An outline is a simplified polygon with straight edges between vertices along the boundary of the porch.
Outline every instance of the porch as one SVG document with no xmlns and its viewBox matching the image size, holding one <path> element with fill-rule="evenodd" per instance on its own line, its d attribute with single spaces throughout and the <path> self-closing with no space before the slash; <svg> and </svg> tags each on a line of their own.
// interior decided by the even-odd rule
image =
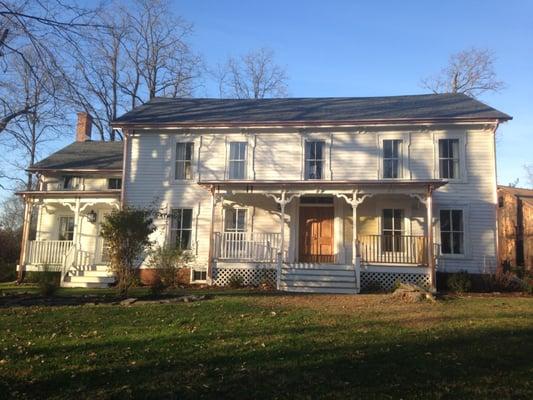
<svg viewBox="0 0 533 400">
<path fill-rule="evenodd" d="M 104 241 L 100 236 L 100 226 L 106 215 L 119 206 L 118 192 L 97 198 L 91 197 L 87 194 L 79 193 L 76 197 L 63 194 L 60 198 L 48 195 L 44 192 L 29 192 L 25 196 L 25 220 L 21 256 L 19 266 L 19 271 L 40 271 L 46 268 L 60 272 L 62 286 L 79 287 L 102 287 L 114 282 L 114 278 L 108 273 L 108 255 Z M 29 224 L 33 219 L 34 233 L 30 239 L 30 229 Z"/>
<path fill-rule="evenodd" d="M 212 240 L 208 275 L 213 284 L 224 285 L 236 274 L 241 276 L 246 284 L 256 284 L 267 275 L 274 277 L 276 287 L 284 290 L 304 291 L 347 292 L 359 292 L 362 286 L 379 282 L 385 288 L 389 287 L 398 279 L 433 286 L 436 260 L 432 228 L 432 190 L 446 183 L 441 181 L 421 182 L 356 182 L 345 183 L 306 181 L 294 185 L 280 184 L 281 188 L 265 183 L 241 183 L 229 182 L 211 187 L 213 199 Z"/>
</svg>

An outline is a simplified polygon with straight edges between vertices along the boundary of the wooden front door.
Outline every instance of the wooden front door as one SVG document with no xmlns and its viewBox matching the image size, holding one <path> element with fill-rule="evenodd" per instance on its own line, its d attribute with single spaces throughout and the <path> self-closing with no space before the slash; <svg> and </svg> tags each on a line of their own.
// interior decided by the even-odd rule
<svg viewBox="0 0 533 400">
<path fill-rule="evenodd" d="M 334 262 L 333 243 L 333 207 L 300 207 L 299 235 L 299 262 L 305 262 L 329 263 Z"/>
</svg>

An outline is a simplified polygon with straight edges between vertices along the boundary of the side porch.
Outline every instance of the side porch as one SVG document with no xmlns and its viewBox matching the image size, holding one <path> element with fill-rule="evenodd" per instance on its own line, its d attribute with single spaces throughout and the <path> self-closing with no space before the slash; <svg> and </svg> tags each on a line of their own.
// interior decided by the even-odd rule
<svg viewBox="0 0 533 400">
<path fill-rule="evenodd" d="M 99 193 L 98 197 L 85 193 L 74 194 L 66 193 L 55 196 L 45 192 L 32 192 L 23 195 L 25 202 L 25 214 L 21 255 L 18 268 L 19 273 L 38 271 L 46 269 L 60 272 L 60 285 L 66 287 L 106 287 L 116 280 L 108 270 L 108 255 L 104 241 L 100 236 L 100 225 L 108 213 L 120 207 L 119 193 Z"/>
<path fill-rule="evenodd" d="M 239 279 L 245 284 L 257 285 L 267 281 L 282 290 L 305 292 L 358 293 L 361 289 L 381 287 L 388 290 L 397 280 L 416 283 L 431 287 L 435 285 L 436 250 L 433 238 L 431 201 L 433 190 L 446 182 L 438 181 L 417 182 L 333 182 L 301 181 L 292 185 L 286 183 L 246 183 L 228 182 L 216 184 L 210 182 L 213 198 L 212 237 L 208 281 L 216 285 L 226 285 L 233 279 Z"/>
</svg>

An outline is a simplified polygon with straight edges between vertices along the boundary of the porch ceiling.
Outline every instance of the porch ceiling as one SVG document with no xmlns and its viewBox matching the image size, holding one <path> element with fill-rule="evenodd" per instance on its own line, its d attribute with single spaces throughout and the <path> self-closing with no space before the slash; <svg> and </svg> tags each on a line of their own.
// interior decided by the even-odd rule
<svg viewBox="0 0 533 400">
<path fill-rule="evenodd" d="M 447 184 L 447 181 L 442 179 L 430 179 L 428 180 L 320 180 L 264 180 L 260 181 L 238 180 L 221 180 L 199 181 L 199 185 L 212 188 L 218 192 L 245 193 L 274 193 L 282 191 L 290 192 L 326 194 L 330 193 L 347 192 L 357 190 L 361 193 L 383 194 L 392 193 L 426 193 L 430 190 L 434 190 Z"/>
</svg>

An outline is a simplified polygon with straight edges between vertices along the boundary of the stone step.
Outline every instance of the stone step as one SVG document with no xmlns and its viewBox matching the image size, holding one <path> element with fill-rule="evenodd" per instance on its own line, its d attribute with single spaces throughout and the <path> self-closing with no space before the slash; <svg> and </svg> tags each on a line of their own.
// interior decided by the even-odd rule
<svg viewBox="0 0 533 400">
<path fill-rule="evenodd" d="M 80 288 L 108 288 L 110 284 L 106 283 L 85 282 L 62 282 L 61 287 Z"/>
<path fill-rule="evenodd" d="M 342 288 L 350 288 L 355 289 L 355 283 L 352 279 L 352 281 L 339 282 L 341 281 L 313 281 L 291 280 L 286 280 L 281 283 L 286 287 L 290 287 L 294 288 L 299 287 L 307 287 Z"/>
<path fill-rule="evenodd" d="M 114 277 L 109 277 L 87 276 L 71 276 L 70 278 L 70 282 L 73 283 L 93 283 L 108 284 L 116 282 Z"/>
<path fill-rule="evenodd" d="M 281 285 L 281 289 L 288 292 L 307 293 L 313 293 L 334 294 L 357 294 L 355 288 L 336 288 L 314 287 L 288 287 Z"/>
<path fill-rule="evenodd" d="M 106 270 L 107 271 L 95 270 L 90 270 L 86 271 L 79 271 L 79 274 L 76 276 L 83 276 L 102 277 L 114 277 L 114 275 L 113 273 Z"/>
</svg>

